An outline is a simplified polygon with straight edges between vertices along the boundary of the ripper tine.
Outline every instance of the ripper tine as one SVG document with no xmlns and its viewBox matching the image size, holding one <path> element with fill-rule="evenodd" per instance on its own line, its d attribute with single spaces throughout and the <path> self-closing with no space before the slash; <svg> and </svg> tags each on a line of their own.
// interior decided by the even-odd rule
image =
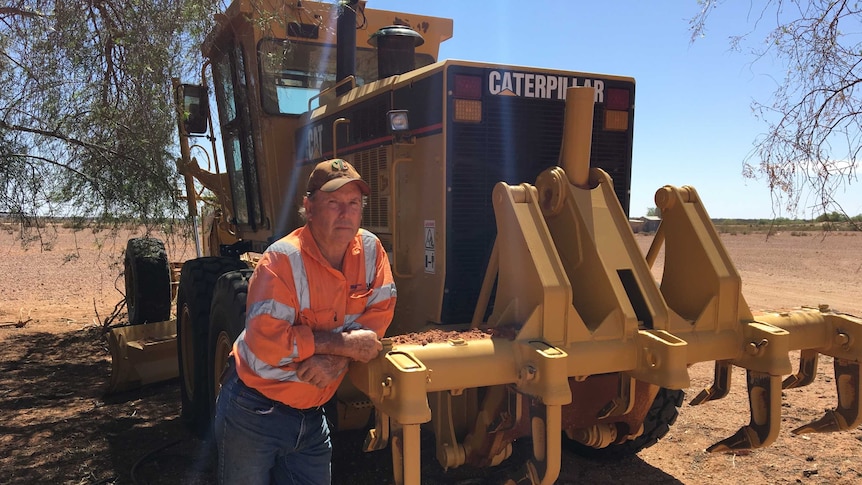
<svg viewBox="0 0 862 485">
<path fill-rule="evenodd" d="M 780 376 L 773 376 L 766 373 L 747 370 L 747 379 L 751 417 L 750 424 L 739 429 L 734 435 L 719 442 L 706 449 L 710 452 L 726 452 L 738 450 L 758 448 L 770 445 L 777 437 L 780 431 L 781 411 L 781 397 Z"/>
<path fill-rule="evenodd" d="M 782 384 L 782 389 L 789 389 L 807 386 L 813 382 L 817 374 L 817 367 L 819 352 L 813 349 L 801 350 L 800 357 L 800 363 L 798 372 L 787 377 Z"/>
<path fill-rule="evenodd" d="M 704 389 L 694 398 L 690 402 L 691 406 L 699 405 L 709 401 L 717 400 L 726 397 L 730 390 L 732 370 L 732 362 L 725 360 L 715 362 L 714 381 L 712 385 L 708 388 Z"/>
<path fill-rule="evenodd" d="M 838 398 L 838 404 L 836 409 L 827 411 L 824 416 L 808 424 L 793 430 L 792 434 L 821 433 L 853 429 L 862 424 L 862 400 L 860 400 L 860 363 L 844 359 L 835 358 L 834 362 L 835 376 Z"/>
</svg>

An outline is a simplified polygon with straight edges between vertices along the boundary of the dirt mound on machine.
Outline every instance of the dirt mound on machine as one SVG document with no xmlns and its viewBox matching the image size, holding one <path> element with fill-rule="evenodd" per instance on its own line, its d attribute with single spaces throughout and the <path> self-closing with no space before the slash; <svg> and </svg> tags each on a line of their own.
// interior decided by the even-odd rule
<svg viewBox="0 0 862 485">
<path fill-rule="evenodd" d="M 461 331 L 447 331 L 436 329 L 393 336 L 387 338 L 395 345 L 427 345 L 433 343 L 443 343 L 460 339 L 466 341 L 492 338 L 492 331 L 477 328 Z"/>
</svg>

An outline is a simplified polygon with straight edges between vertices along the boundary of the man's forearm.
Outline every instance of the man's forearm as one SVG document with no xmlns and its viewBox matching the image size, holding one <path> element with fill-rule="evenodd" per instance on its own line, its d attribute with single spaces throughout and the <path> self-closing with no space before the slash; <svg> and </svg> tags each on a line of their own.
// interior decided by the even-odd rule
<svg viewBox="0 0 862 485">
<path fill-rule="evenodd" d="M 346 369 L 350 361 L 349 357 L 329 354 L 316 354 L 300 363 L 297 368 L 297 376 L 303 381 L 321 388 L 325 387 L 338 378 Z"/>
<path fill-rule="evenodd" d="M 339 355 L 349 357 L 349 349 L 343 332 L 336 333 L 332 332 L 318 331 L 313 332 L 315 349 L 315 355 L 320 354 Z"/>
<path fill-rule="evenodd" d="M 382 345 L 375 332 L 365 329 L 344 332 L 337 333 L 327 332 L 313 332 L 315 348 L 315 354 L 324 354 L 345 356 L 351 359 L 363 362 L 367 362 L 377 356 L 382 347 Z"/>
</svg>

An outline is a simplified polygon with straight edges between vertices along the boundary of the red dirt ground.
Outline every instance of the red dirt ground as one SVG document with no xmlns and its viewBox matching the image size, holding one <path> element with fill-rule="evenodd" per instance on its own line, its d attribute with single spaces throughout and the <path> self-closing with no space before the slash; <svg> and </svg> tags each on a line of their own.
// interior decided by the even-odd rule
<svg viewBox="0 0 862 485">
<path fill-rule="evenodd" d="M 122 298 L 121 255 L 130 232 L 48 230 L 22 247 L 19 228 L 0 225 L 0 333 L 0 483 L 175 483 L 214 484 L 208 446 L 190 437 L 179 421 L 179 390 L 176 380 L 106 398 L 102 393 L 110 373 L 110 357 L 99 335 L 99 322 L 109 316 Z M 663 441 L 634 457 L 611 463 L 598 463 L 566 454 L 559 483 L 750 483 L 862 483 L 862 429 L 833 434 L 792 436 L 790 430 L 821 415 L 836 404 L 831 358 L 820 358 L 818 379 L 810 387 L 783 391 L 782 434 L 773 446 L 747 453 L 711 455 L 703 450 L 749 422 L 744 371 L 735 368 L 733 392 L 724 400 L 695 407 L 684 403 L 679 418 Z M 763 234 L 722 235 L 722 239 L 743 279 L 743 293 L 752 309 L 781 309 L 825 303 L 838 310 L 862 316 L 862 233 L 808 233 L 804 236 L 781 233 L 767 239 Z M 335 435 L 334 483 L 388 483 L 392 478 L 388 450 L 364 455 L 355 453 L 356 436 Z M 687 400 L 712 382 L 712 365 L 699 363 L 690 369 L 692 388 L 687 391 Z M 423 454 L 423 483 L 448 483 L 430 457 Z M 192 258 L 194 247 L 168 239 L 172 259 Z M 456 483 L 492 483 L 466 472 Z M 653 238 L 637 235 L 644 252 Z M 660 274 L 661 255 L 654 271 Z"/>
</svg>

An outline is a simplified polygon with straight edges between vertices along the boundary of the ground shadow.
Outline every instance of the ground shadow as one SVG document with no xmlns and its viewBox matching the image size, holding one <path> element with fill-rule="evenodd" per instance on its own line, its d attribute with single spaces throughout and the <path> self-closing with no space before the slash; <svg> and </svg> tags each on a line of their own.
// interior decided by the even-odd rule
<svg viewBox="0 0 862 485">
<path fill-rule="evenodd" d="M 464 466 L 446 471 L 439 464 L 435 456 L 434 438 L 432 434 L 423 430 L 421 438 L 421 467 L 422 485 L 498 485 L 519 472 L 525 462 L 532 455 L 532 442 L 528 439 L 521 439 L 514 444 L 511 456 L 497 467 L 483 468 Z M 679 480 L 635 456 L 616 461 L 602 461 L 583 458 L 564 450 L 560 478 L 554 483 L 558 485 L 626 483 L 679 484 Z M 361 447 L 365 432 L 357 431 L 340 432 L 333 436 L 333 484 L 376 485 L 392 483 L 392 461 L 390 448 L 368 453 L 361 452 Z"/>
<path fill-rule="evenodd" d="M 0 469 L 4 470 L 0 483 L 211 483 L 211 463 L 201 459 L 203 445 L 196 442 L 179 422 L 179 383 L 174 380 L 111 396 L 104 396 L 110 374 L 110 358 L 98 328 L 56 334 L 38 332 L 7 335 L 0 350 L 0 434 L 5 452 L 0 455 Z M 136 466 L 139 470 L 139 480 L 132 474 Z M 196 481 L 194 475 L 205 475 L 205 479 Z M 177 444 L 162 451 L 158 450 L 171 443 Z M 154 449 L 159 452 L 147 458 Z"/>
<path fill-rule="evenodd" d="M 205 485 L 215 483 L 215 455 L 212 442 L 195 438 L 180 421 L 179 417 L 175 416 L 169 419 L 161 420 L 149 426 L 142 426 L 130 419 L 120 419 L 107 423 L 103 427 L 103 431 L 108 440 L 114 467 L 118 474 L 116 483 L 150 484 L 154 485 L 171 484 Z M 147 443 L 146 447 L 140 444 Z"/>
<path fill-rule="evenodd" d="M 178 382 L 174 380 L 110 396 L 103 395 L 110 375 L 110 358 L 97 328 L 60 334 L 30 333 L 6 336 L 0 349 L 0 441 L 5 453 L 0 453 L 1 483 L 175 484 L 206 485 L 214 484 L 215 461 L 212 442 L 195 438 L 180 421 L 180 396 Z M 393 482 L 390 448 L 368 453 L 361 451 L 365 430 L 336 432 L 333 436 L 333 484 L 379 485 Z M 497 467 L 480 469 L 464 466 L 446 471 L 436 461 L 433 435 L 422 432 L 422 485 L 472 485 L 497 484 L 515 473 L 532 453 L 530 440 L 519 440 L 514 446 L 512 456 Z M 613 462 L 596 462 L 565 453 L 559 484 L 592 483 L 680 483 L 675 478 L 635 457 Z"/>
</svg>

